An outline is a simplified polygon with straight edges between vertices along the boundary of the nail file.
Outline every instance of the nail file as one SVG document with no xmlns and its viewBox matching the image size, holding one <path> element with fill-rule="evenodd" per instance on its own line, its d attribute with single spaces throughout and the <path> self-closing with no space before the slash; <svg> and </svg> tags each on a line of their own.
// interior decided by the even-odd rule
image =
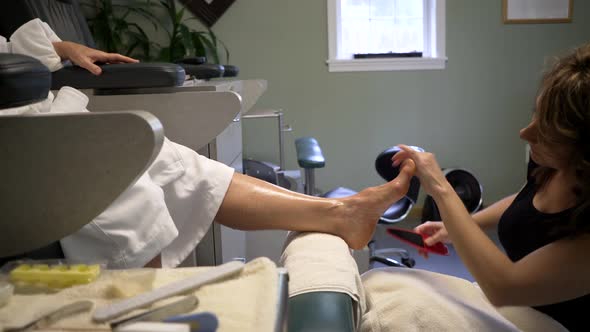
<svg viewBox="0 0 590 332">
<path fill-rule="evenodd" d="M 75 302 L 60 307 L 54 311 L 46 314 L 37 319 L 33 320 L 25 325 L 18 327 L 12 327 L 6 328 L 2 331 L 9 332 L 26 331 L 35 328 L 46 328 L 61 319 L 65 317 L 89 310 L 93 307 L 93 302 L 88 300 L 83 300 Z"/>
<path fill-rule="evenodd" d="M 110 323 L 111 330 L 120 326 L 139 321 L 161 321 L 169 317 L 185 313 L 194 309 L 198 303 L 197 297 L 193 295 L 189 295 L 179 300 L 139 314 Z"/>
<path fill-rule="evenodd" d="M 98 308 L 94 313 L 93 318 L 94 322 L 104 322 L 129 312 L 136 309 L 144 307 L 160 300 L 187 292 L 216 281 L 239 272 L 243 269 L 244 263 L 236 261 L 232 261 L 210 269 L 195 276 L 174 282 L 146 293 L 141 294 L 109 305 Z"/>
<path fill-rule="evenodd" d="M 426 245 L 424 241 L 428 236 L 418 233 L 414 231 L 395 227 L 387 228 L 387 233 L 392 236 L 418 249 L 437 254 L 442 255 L 449 255 L 449 251 L 445 244 L 440 242 L 436 243 L 431 246 Z"/>
</svg>

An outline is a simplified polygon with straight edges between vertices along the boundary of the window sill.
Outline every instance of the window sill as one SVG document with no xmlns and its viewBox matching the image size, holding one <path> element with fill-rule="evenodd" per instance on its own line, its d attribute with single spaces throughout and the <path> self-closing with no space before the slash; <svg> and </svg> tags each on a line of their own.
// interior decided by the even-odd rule
<svg viewBox="0 0 590 332">
<path fill-rule="evenodd" d="M 445 69 L 447 58 L 385 58 L 381 59 L 363 59 L 331 60 L 327 60 L 329 72 L 348 72 L 371 71 L 390 71 L 413 70 L 438 70 Z"/>
</svg>

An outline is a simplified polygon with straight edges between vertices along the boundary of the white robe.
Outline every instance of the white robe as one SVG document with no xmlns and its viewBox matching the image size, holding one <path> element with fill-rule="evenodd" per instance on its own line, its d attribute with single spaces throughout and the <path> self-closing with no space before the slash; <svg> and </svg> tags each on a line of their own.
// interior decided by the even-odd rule
<svg viewBox="0 0 590 332">
<path fill-rule="evenodd" d="M 87 261 L 106 261 L 110 268 L 135 268 L 143 266 L 160 252 L 164 267 L 175 267 L 185 259 L 207 232 L 220 206 L 231 181 L 234 170 L 227 166 L 199 155 L 190 149 L 165 139 L 162 149 L 147 171 L 129 188 L 124 192 L 101 214 L 78 231 L 60 240 L 66 258 Z M 52 42 L 61 41 L 47 24 L 35 18 L 19 28 L 10 38 L 10 43 L 0 36 L 0 52 L 18 53 L 35 57 L 53 71 L 63 68 L 61 60 L 53 48 Z M 51 92 L 46 100 L 31 105 L 10 109 L 0 110 L 0 115 L 77 112 L 87 112 L 88 97 L 81 92 L 70 87 L 62 87 L 55 98 Z"/>
</svg>

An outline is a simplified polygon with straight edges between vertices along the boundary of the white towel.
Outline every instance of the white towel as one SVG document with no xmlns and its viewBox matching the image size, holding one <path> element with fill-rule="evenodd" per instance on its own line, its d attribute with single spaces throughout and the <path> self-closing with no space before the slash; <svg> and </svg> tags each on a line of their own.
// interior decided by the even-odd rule
<svg viewBox="0 0 590 332">
<path fill-rule="evenodd" d="M 363 283 L 367 296 L 367 310 L 363 315 L 361 332 L 400 331 L 519 331 L 516 327 L 498 313 L 495 309 L 486 299 L 482 292 L 470 282 L 466 280 L 446 275 L 417 269 L 403 268 L 385 268 L 372 270 L 362 275 Z"/>
<path fill-rule="evenodd" d="M 359 326 L 361 313 L 365 311 L 365 296 L 357 266 L 346 243 L 340 238 L 334 235 L 319 233 L 304 233 L 290 232 L 281 259 L 281 264 L 289 271 L 289 296 L 292 297 L 301 294 L 320 291 L 342 292 L 349 295 L 355 303 L 355 323 Z"/>
<path fill-rule="evenodd" d="M 265 258 L 259 258 L 248 263 L 239 275 L 200 288 L 193 293 L 199 298 L 199 303 L 194 312 L 211 312 L 217 315 L 219 322 L 219 331 L 273 331 L 277 314 L 278 282 L 277 269 L 273 262 Z M 196 274 L 210 267 L 198 267 L 196 268 L 157 269 L 113 270 L 107 271 L 91 284 L 69 288 L 55 294 L 31 295 L 14 295 L 7 306 L 0 308 L 0 331 L 2 326 L 16 326 L 44 312 L 55 310 L 58 306 L 82 299 L 92 300 L 95 304 L 95 308 L 122 298 L 136 295 L 141 293 Z M 91 320 L 91 312 L 62 319 L 51 327 L 57 329 L 82 330 L 106 328 L 107 324 L 94 324 Z M 157 302 L 156 306 L 179 299 L 175 297 L 165 301 Z M 128 315 L 140 312 L 136 311 Z"/>
<path fill-rule="evenodd" d="M 355 309 L 357 328 L 364 332 L 415 331 L 525 331 L 563 332 L 568 331 L 550 317 L 529 307 L 511 307 L 495 308 L 487 299 L 477 285 L 464 279 L 418 269 L 402 268 L 391 268 L 373 269 L 359 276 L 356 263 L 350 254 L 350 250 L 344 241 L 334 235 L 315 233 L 290 233 L 281 260 L 289 272 L 289 295 L 293 296 L 309 292 L 332 291 L 346 293 L 356 302 Z"/>
</svg>

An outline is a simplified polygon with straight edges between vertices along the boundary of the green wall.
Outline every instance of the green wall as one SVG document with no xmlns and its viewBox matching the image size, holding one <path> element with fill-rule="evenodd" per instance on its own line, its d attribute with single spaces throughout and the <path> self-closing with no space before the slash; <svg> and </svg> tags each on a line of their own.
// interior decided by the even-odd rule
<svg viewBox="0 0 590 332">
<path fill-rule="evenodd" d="M 268 89 L 255 108 L 283 108 L 286 121 L 295 129 L 286 135 L 286 155 L 288 168 L 297 168 L 293 140 L 308 135 L 318 137 L 327 160 L 326 168 L 317 174 L 318 187 L 323 190 L 342 185 L 357 189 L 382 183 L 373 167 L 374 158 L 383 149 L 399 143 L 417 145 L 435 153 L 442 167 L 462 167 L 473 171 L 480 179 L 484 188 L 484 200 L 488 203 L 518 190 L 524 181 L 525 144 L 518 138 L 518 130 L 527 124 L 532 110 L 537 84 L 546 58 L 590 40 L 590 21 L 585 19 L 590 12 L 590 1 L 575 0 L 573 24 L 542 24 L 504 25 L 501 19 L 501 0 L 489 1 L 447 0 L 446 36 L 447 68 L 443 70 L 346 73 L 329 73 L 325 61 L 328 57 L 326 0 L 243 0 L 235 2 L 212 28 L 231 50 L 231 63 L 239 66 L 241 79 L 263 78 L 268 80 Z M 244 125 L 244 151 L 247 156 L 276 162 L 274 129 L 261 121 L 248 120 Z"/>
</svg>

